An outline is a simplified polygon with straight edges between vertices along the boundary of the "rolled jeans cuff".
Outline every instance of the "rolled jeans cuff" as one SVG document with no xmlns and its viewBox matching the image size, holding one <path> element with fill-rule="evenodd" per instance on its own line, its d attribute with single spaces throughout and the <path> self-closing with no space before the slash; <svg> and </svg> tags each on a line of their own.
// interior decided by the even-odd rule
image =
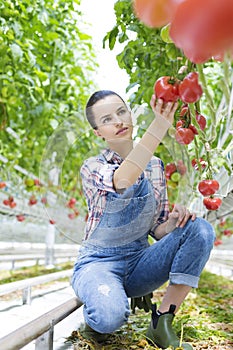
<svg viewBox="0 0 233 350">
<path fill-rule="evenodd" d="M 179 273 L 170 273 L 169 275 L 170 285 L 177 284 L 187 285 L 191 287 L 196 288 L 198 287 L 199 277 L 187 274 Z"/>
</svg>

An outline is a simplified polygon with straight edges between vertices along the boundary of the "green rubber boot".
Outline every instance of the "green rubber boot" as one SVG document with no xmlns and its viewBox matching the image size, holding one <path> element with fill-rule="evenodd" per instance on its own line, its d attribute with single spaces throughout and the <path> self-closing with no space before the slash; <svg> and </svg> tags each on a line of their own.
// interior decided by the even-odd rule
<svg viewBox="0 0 233 350">
<path fill-rule="evenodd" d="M 154 303 L 152 306 L 152 317 L 151 322 L 148 328 L 146 335 L 149 340 L 160 348 L 165 349 L 171 346 L 175 349 L 177 348 L 182 349 L 189 350 L 193 350 L 193 347 L 188 343 L 184 343 L 180 344 L 180 340 L 179 339 L 172 328 L 172 322 L 174 318 L 175 305 L 170 305 L 169 311 L 160 315 L 157 314 L 156 310 L 156 306 Z"/>
<path fill-rule="evenodd" d="M 100 343 L 106 341 L 110 336 L 110 334 L 104 334 L 97 332 L 90 327 L 86 322 L 85 324 L 80 327 L 79 332 L 84 338 L 90 340 Z"/>
</svg>

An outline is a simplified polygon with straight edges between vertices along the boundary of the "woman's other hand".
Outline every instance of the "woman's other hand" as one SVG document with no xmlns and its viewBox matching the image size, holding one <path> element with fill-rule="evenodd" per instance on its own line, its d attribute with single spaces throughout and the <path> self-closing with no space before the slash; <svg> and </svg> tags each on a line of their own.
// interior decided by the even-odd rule
<svg viewBox="0 0 233 350">
<path fill-rule="evenodd" d="M 190 218 L 193 222 L 196 218 L 196 214 L 190 212 L 186 207 L 179 204 L 175 204 L 173 209 L 169 215 L 169 217 L 166 226 L 166 231 L 167 233 L 172 231 L 176 228 L 180 227 L 182 229 Z"/>
</svg>

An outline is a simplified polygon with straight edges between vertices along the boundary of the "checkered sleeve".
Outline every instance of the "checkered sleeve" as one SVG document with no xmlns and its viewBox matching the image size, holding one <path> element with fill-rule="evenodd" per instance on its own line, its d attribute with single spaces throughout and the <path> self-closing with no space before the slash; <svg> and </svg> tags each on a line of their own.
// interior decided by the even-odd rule
<svg viewBox="0 0 233 350">
<path fill-rule="evenodd" d="M 83 186 L 84 191 L 90 191 L 94 192 L 98 190 L 103 191 L 111 192 L 115 192 L 113 185 L 113 177 L 114 171 L 120 166 L 117 164 L 113 164 L 105 163 L 100 159 L 92 157 L 85 161 L 81 168 L 80 174 L 81 174 Z"/>
</svg>

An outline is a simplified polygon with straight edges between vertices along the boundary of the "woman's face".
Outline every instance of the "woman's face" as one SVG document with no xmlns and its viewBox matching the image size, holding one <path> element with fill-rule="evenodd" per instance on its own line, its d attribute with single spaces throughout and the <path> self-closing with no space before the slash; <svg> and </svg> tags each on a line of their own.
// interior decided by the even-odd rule
<svg viewBox="0 0 233 350">
<path fill-rule="evenodd" d="M 128 109 L 125 104 L 118 96 L 114 95 L 109 95 L 95 103 L 92 107 L 92 109 L 97 127 L 94 131 L 96 135 L 101 137 L 110 142 L 118 139 L 122 139 L 127 140 L 132 139 L 132 134 L 133 128 L 131 116 L 131 113 Z"/>
</svg>

